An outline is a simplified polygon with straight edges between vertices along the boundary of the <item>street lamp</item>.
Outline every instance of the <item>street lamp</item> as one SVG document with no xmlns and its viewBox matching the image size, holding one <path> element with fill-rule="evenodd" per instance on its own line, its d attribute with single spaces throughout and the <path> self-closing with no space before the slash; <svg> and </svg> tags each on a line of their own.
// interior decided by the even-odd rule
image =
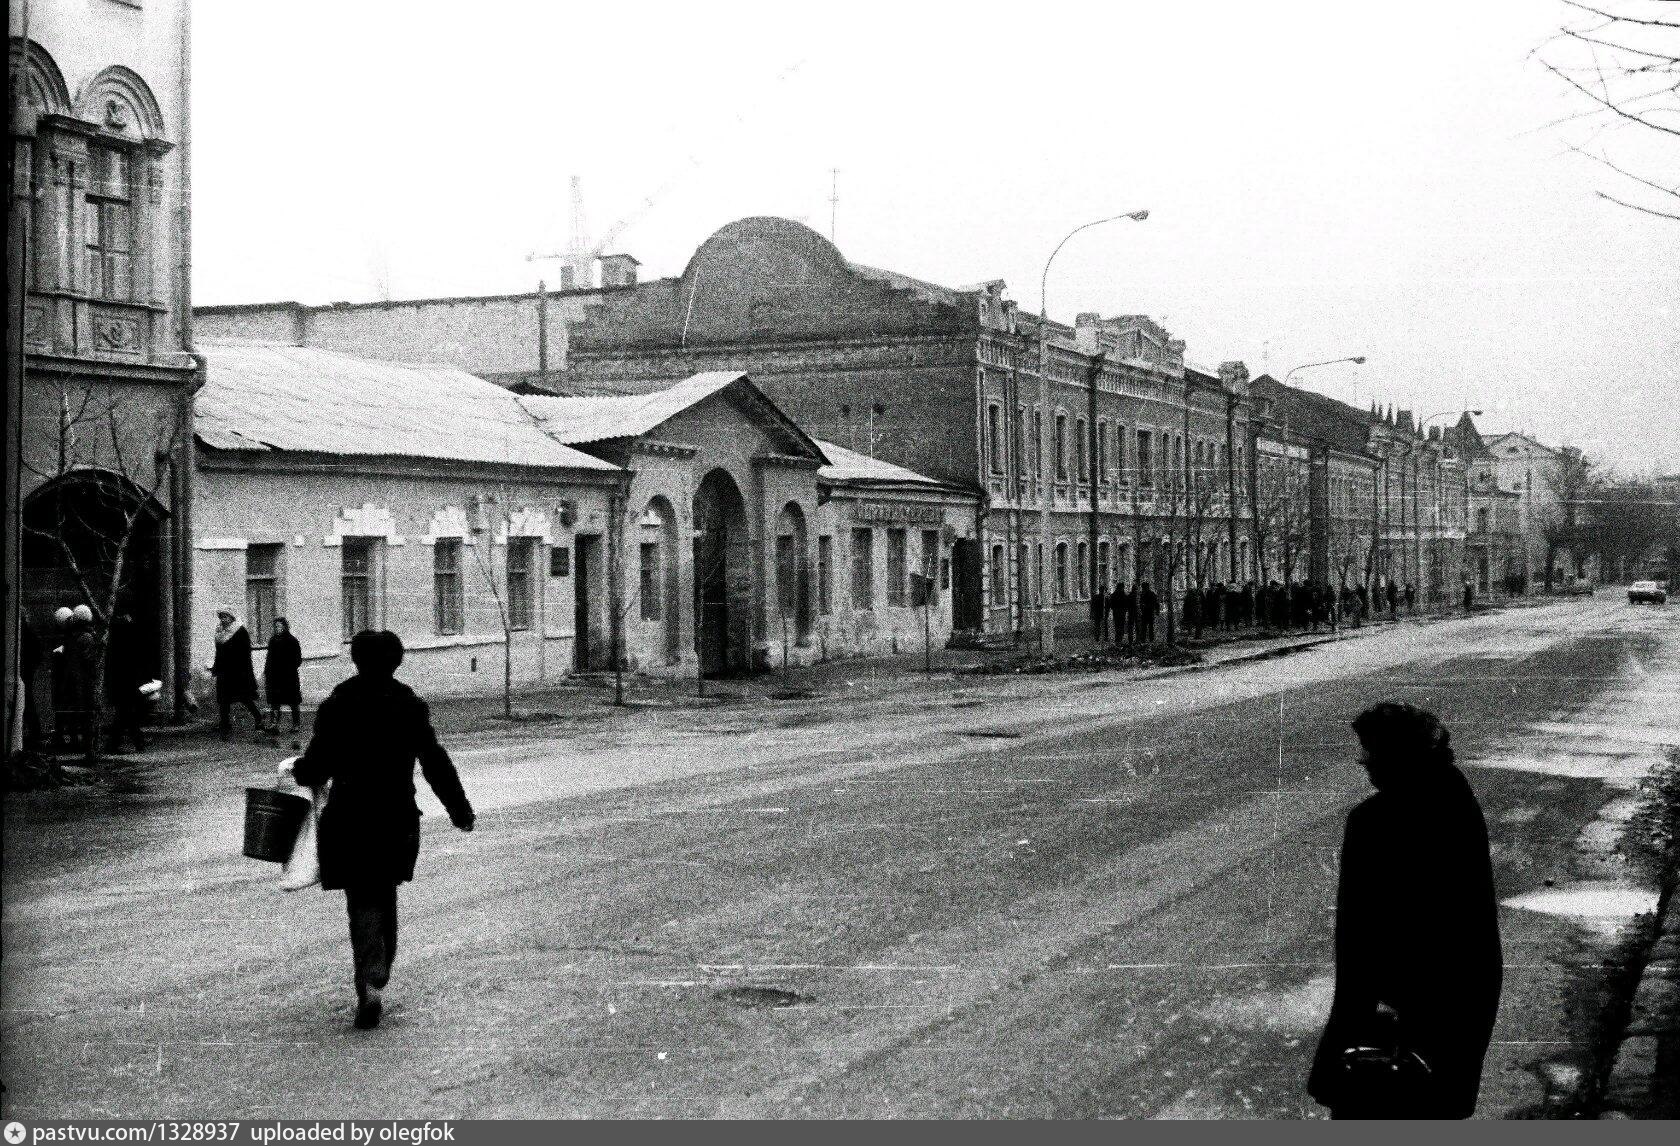
<svg viewBox="0 0 1680 1146">
<path fill-rule="evenodd" d="M 1040 648 L 1048 654 L 1054 651 L 1054 608 L 1050 587 L 1045 585 L 1045 559 L 1054 566 L 1054 550 L 1050 532 L 1050 500 L 1055 474 L 1046 471 L 1047 447 L 1046 434 L 1053 420 L 1050 415 L 1048 389 L 1049 361 L 1049 323 L 1047 297 L 1048 274 L 1055 257 L 1073 236 L 1095 226 L 1122 220 L 1143 221 L 1150 215 L 1147 209 L 1100 218 L 1081 225 L 1068 232 L 1055 247 L 1046 261 L 1041 279 L 1038 370 L 1039 378 L 1038 399 L 1039 415 L 1037 468 L 1042 483 L 1040 489 L 1040 525 L 1041 551 L 1036 562 L 1040 595 Z"/>
<path fill-rule="evenodd" d="M 1286 388 L 1291 378 L 1299 372 L 1330 365 L 1345 363 L 1363 365 L 1368 359 L 1363 354 L 1298 365 L 1286 372 L 1281 384 Z M 1260 534 L 1259 509 L 1256 490 L 1251 493 L 1250 516 L 1255 551 L 1254 559 L 1257 564 L 1261 561 L 1262 538 Z M 1285 457 L 1285 474 L 1288 475 L 1289 451 L 1289 408 L 1286 404 L 1283 430 Z M 1283 509 L 1286 528 L 1290 510 L 1288 493 L 1289 489 L 1288 480 L 1286 475 Z M 1250 465 L 1257 465 L 1257 457 L 1251 457 Z M 1251 456 L 1255 450 L 1251 445 Z"/>
</svg>

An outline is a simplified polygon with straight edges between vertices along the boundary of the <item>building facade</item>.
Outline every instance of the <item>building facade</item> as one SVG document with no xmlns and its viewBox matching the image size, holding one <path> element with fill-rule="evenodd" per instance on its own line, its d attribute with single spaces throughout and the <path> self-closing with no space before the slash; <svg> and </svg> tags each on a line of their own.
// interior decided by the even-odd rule
<svg viewBox="0 0 1680 1146">
<path fill-rule="evenodd" d="M 190 402 L 196 379 L 190 304 L 190 21 L 187 0 L 10 0 L 13 176 L 8 215 L 8 389 L 5 509 L 5 649 L 8 746 L 17 744 L 20 625 L 26 622 L 48 642 L 55 608 L 86 603 L 103 622 L 120 613 L 131 614 L 141 635 L 140 669 L 163 681 L 168 699 L 176 699 L 187 662 L 176 616 L 185 605 L 190 467 Z"/>
</svg>

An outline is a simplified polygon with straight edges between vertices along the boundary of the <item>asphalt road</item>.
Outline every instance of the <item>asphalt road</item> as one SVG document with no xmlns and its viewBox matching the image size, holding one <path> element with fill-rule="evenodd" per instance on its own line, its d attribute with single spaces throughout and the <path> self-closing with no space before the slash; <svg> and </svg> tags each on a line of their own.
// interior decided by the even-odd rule
<svg viewBox="0 0 1680 1146">
<path fill-rule="evenodd" d="M 1440 712 L 1489 814 L 1503 899 L 1570 878 L 1577 833 L 1680 732 L 1671 698 L 1680 679 L 1680 616 L 1602 598 L 1397 628 L 1284 658 L 1150 680 L 1089 676 L 985 681 L 942 699 L 789 708 L 772 719 L 652 715 L 630 736 L 460 745 L 456 756 L 482 816 L 470 837 L 428 813 L 418 881 L 402 890 L 402 943 L 381 1029 L 355 1032 L 341 895 L 277 890 L 273 868 L 238 858 L 238 789 L 224 777 L 174 776 L 95 800 L 58 794 L 7 798 L 1 1027 L 5 1114 L 20 1117 L 970 1116 L 991 1117 L 1315 1117 L 1302 1080 L 1329 997 L 1335 855 L 1343 814 L 1366 791 L 1346 722 L 1376 699 L 1407 698 Z M 1484 1114 L 1525 1113 L 1582 1032 L 1570 993 L 1590 950 L 1580 920 L 1509 907 L 1504 913 L 1509 986 L 1483 1093 Z M 764 1006 L 742 987 L 794 992 L 795 1006 Z"/>
</svg>

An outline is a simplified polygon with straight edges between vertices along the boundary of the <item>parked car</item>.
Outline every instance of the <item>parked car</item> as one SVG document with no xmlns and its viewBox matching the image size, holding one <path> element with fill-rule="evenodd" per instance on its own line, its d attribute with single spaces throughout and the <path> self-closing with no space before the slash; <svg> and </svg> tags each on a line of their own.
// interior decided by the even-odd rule
<svg viewBox="0 0 1680 1146">
<path fill-rule="evenodd" d="M 1665 604 L 1667 599 L 1667 591 L 1658 582 L 1649 580 L 1635 581 L 1628 587 L 1628 599 L 1630 603 L 1639 603 L 1646 602 L 1656 604 Z"/>
</svg>

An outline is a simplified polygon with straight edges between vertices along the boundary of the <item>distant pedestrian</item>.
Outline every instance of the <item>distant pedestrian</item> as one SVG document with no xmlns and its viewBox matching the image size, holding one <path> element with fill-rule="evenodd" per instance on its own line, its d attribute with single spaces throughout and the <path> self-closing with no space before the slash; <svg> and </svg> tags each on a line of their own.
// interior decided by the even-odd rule
<svg viewBox="0 0 1680 1146">
<path fill-rule="evenodd" d="M 302 658 L 301 646 L 290 630 L 288 619 L 276 616 L 273 623 L 273 631 L 268 640 L 263 672 L 265 696 L 267 702 L 271 727 L 278 733 L 280 725 L 280 709 L 289 706 L 291 713 L 291 728 L 293 732 L 299 731 L 301 698 L 300 669 Z"/>
<path fill-rule="evenodd" d="M 107 639 L 105 675 L 106 694 L 111 704 L 114 721 L 114 747 L 119 748 L 126 737 L 136 752 L 144 752 L 147 748 L 143 727 L 146 711 L 146 701 L 139 691 L 149 678 L 144 661 L 144 647 L 138 627 L 130 613 L 121 612 L 112 620 Z"/>
<path fill-rule="evenodd" d="M 1228 603 L 1225 583 L 1216 580 L 1211 587 L 1208 595 L 1209 603 L 1207 613 L 1207 623 L 1216 630 L 1229 627 L 1227 615 Z"/>
<path fill-rule="evenodd" d="M 1184 605 L 1184 621 L 1192 639 L 1200 639 L 1202 634 L 1204 603 L 1202 590 L 1197 586 L 1191 585 L 1186 594 Z"/>
<path fill-rule="evenodd" d="M 406 685 L 393 679 L 404 653 L 401 642 L 394 633 L 365 631 L 355 634 L 349 649 L 358 674 L 338 685 L 319 708 L 310 745 L 290 768 L 296 782 L 313 788 L 332 782 L 317 834 L 322 888 L 345 891 L 358 1003 L 354 1026 L 365 1030 L 378 1025 L 398 938 L 397 887 L 413 878 L 418 853 L 420 812 L 414 798 L 413 768 L 418 759 L 422 773 L 458 830 L 472 832 L 476 817 L 448 753 L 439 743 L 425 703 Z"/>
<path fill-rule="evenodd" d="M 1308 1092 L 1336 1118 L 1468 1118 L 1475 1108 L 1483 1062 L 1496 1018 L 1502 978 L 1502 958 L 1486 824 L 1476 796 L 1455 763 L 1447 731 L 1432 714 L 1407 704 L 1383 703 L 1364 711 L 1354 722 L 1364 766 L 1376 791 L 1349 812 L 1341 851 L 1336 916 L 1336 982 L 1334 999 L 1308 1082 Z M 1374 1048 L 1382 1060 L 1402 1062 L 1400 1070 L 1367 1071 L 1370 1055 L 1348 1057 L 1351 1048 Z"/>
<path fill-rule="evenodd" d="M 1415 613 L 1416 593 L 1416 588 L 1414 584 L 1409 581 L 1406 581 L 1403 592 L 1405 605 L 1408 613 Z"/>
<path fill-rule="evenodd" d="M 1369 585 L 1365 582 L 1361 582 L 1356 588 L 1356 593 L 1358 601 L 1359 615 L 1361 619 L 1369 614 L 1373 594 Z"/>
<path fill-rule="evenodd" d="M 225 740 L 231 735 L 231 710 L 234 705 L 242 705 L 251 715 L 255 729 L 260 732 L 264 729 L 264 721 L 257 707 L 257 688 L 252 659 L 252 643 L 248 632 L 230 609 L 218 610 L 219 625 L 214 635 L 215 651 L 211 672 L 215 676 L 220 736 Z"/>
<path fill-rule="evenodd" d="M 1242 590 L 1240 618 L 1243 627 L 1250 627 L 1254 624 L 1256 605 L 1256 588 L 1255 583 L 1252 579 L 1245 582 Z"/>
<path fill-rule="evenodd" d="M 1113 608 L 1115 617 L 1114 641 L 1118 644 L 1123 642 L 1128 649 L 1134 644 L 1136 636 L 1137 604 L 1137 591 L 1135 582 L 1128 587 L 1116 587 Z"/>
<path fill-rule="evenodd" d="M 1463 583 L 1462 592 L 1462 605 L 1465 612 L 1469 613 L 1472 609 L 1474 594 L 1473 584 L 1469 579 L 1465 579 Z"/>
<path fill-rule="evenodd" d="M 1155 619 L 1159 609 L 1159 599 L 1150 582 L 1143 582 L 1138 595 L 1137 614 L 1137 640 L 1142 643 L 1152 645 L 1155 641 Z"/>
<path fill-rule="evenodd" d="M 61 627 L 62 642 L 55 651 L 56 659 L 54 679 L 55 738 L 73 750 L 91 753 L 97 750 L 96 704 L 99 643 L 91 607 L 84 603 L 69 609 L 60 609 L 57 614 Z"/>
<path fill-rule="evenodd" d="M 1391 617 L 1397 617 L 1398 609 L 1399 592 L 1396 583 L 1390 578 L 1386 585 L 1386 597 Z"/>
<path fill-rule="evenodd" d="M 1103 584 L 1099 583 L 1094 587 L 1091 600 L 1091 612 L 1093 624 L 1093 640 L 1102 643 L 1106 643 L 1108 636 L 1109 613 L 1110 613 L 1108 592 Z"/>
</svg>

